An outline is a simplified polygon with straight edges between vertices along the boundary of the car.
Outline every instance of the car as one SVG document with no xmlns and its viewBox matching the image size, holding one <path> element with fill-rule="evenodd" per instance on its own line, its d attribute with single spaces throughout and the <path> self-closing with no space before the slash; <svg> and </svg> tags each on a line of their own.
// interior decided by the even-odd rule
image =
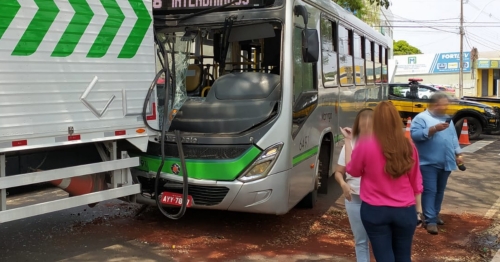
<svg viewBox="0 0 500 262">
<path fill-rule="evenodd" d="M 449 85 L 428 85 L 437 89 L 439 89 L 438 90 L 448 94 L 453 97 L 455 97 L 456 92 L 454 88 L 453 88 Z"/>
<path fill-rule="evenodd" d="M 447 112 L 452 118 L 458 136 L 460 134 L 464 120 L 467 119 L 470 140 L 478 139 L 483 132 L 490 132 L 500 130 L 500 112 L 499 108 L 476 102 L 463 100 L 450 96 L 451 102 Z M 410 78 L 408 83 L 389 83 L 389 94 L 388 99 L 395 105 L 399 112 L 403 122 L 409 117 L 413 118 L 419 113 L 424 111 L 429 105 L 429 99 L 433 93 L 441 91 L 443 89 L 433 86 L 420 84 L 421 79 Z"/>
<path fill-rule="evenodd" d="M 422 99 L 428 99 L 434 91 L 440 91 L 438 90 L 431 90 L 424 88 L 419 88 L 418 91 L 418 97 Z M 408 87 L 406 88 L 401 88 L 399 91 L 400 95 L 404 97 L 410 97 L 410 88 Z"/>
</svg>

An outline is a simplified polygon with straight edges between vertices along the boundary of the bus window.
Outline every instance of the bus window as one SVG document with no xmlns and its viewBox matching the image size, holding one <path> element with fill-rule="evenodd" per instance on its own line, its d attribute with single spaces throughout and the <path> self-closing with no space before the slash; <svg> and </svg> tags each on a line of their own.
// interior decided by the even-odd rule
<svg viewBox="0 0 500 262">
<path fill-rule="evenodd" d="M 281 51 L 282 46 L 281 41 L 282 35 L 281 24 L 276 22 L 266 22 L 231 27 L 230 36 L 225 40 L 221 27 L 205 28 L 206 32 L 192 31 L 193 39 L 187 47 L 187 41 L 180 40 L 186 32 L 186 28 L 172 28 L 172 33 L 168 33 L 170 37 L 176 37 L 180 44 L 173 46 L 165 44 L 164 48 L 168 51 L 171 47 L 183 52 L 177 54 L 176 59 L 176 84 L 185 86 L 186 96 L 191 97 L 208 97 L 211 87 L 220 76 L 232 73 L 254 73 L 280 75 Z M 159 39 L 166 38 L 166 33 L 158 33 Z M 224 53 L 220 51 L 227 48 Z M 158 60 L 157 64 L 161 65 Z"/>
<path fill-rule="evenodd" d="M 356 84 L 360 85 L 364 85 L 365 83 L 365 66 L 363 56 L 364 56 L 362 48 L 362 38 L 357 33 L 353 33 L 353 42 L 354 56 L 355 74 Z"/>
<path fill-rule="evenodd" d="M 382 53 L 381 51 L 382 57 L 381 63 L 382 65 L 382 75 L 381 77 L 382 83 L 387 83 L 388 81 L 388 73 L 387 56 L 387 48 L 383 47 L 385 48 L 382 48 Z"/>
<path fill-rule="evenodd" d="M 294 67 L 294 101 L 298 100 L 301 93 L 314 90 L 316 89 L 314 84 L 313 77 L 313 63 L 304 63 L 302 57 L 302 29 L 295 26 L 293 37 L 293 45 Z"/>
<path fill-rule="evenodd" d="M 381 48 L 379 44 L 375 43 L 374 44 L 374 51 L 375 51 L 374 55 L 375 61 L 374 65 L 375 71 L 375 82 L 376 84 L 380 84 L 382 80 L 381 77 L 382 77 L 382 73 L 381 54 Z"/>
<path fill-rule="evenodd" d="M 334 30 L 335 26 L 334 22 L 331 22 L 327 17 L 322 17 L 321 22 L 321 31 L 322 53 L 322 72 L 323 84 L 325 88 L 330 87 L 335 87 L 338 85 L 337 80 L 337 73 L 338 69 L 337 60 L 337 53 L 335 52 L 336 48 L 334 38 L 335 34 Z"/>
<path fill-rule="evenodd" d="M 374 44 L 369 39 L 365 39 L 365 58 L 366 74 L 365 78 L 367 83 L 373 84 L 375 82 L 374 77 L 374 69 L 373 54 Z"/>
<path fill-rule="evenodd" d="M 340 85 L 350 85 L 354 84 L 353 71 L 353 59 L 351 55 L 350 49 L 351 49 L 349 45 L 351 36 L 350 31 L 343 26 L 339 25 L 338 35 L 339 47 L 339 55 L 340 67 L 339 71 L 340 75 Z"/>
<path fill-rule="evenodd" d="M 379 63 L 383 63 L 384 59 L 384 54 L 383 52 L 384 48 L 380 45 L 378 45 L 379 49 Z"/>
<path fill-rule="evenodd" d="M 389 57 L 388 59 L 389 53 L 389 49 L 387 48 L 385 48 L 385 59 L 384 64 L 387 65 L 388 65 L 388 61 Z"/>
<path fill-rule="evenodd" d="M 318 99 L 318 94 L 316 86 L 317 83 L 314 78 L 316 70 L 313 63 L 306 63 L 303 61 L 302 44 L 302 35 L 303 29 L 295 26 L 293 33 L 293 38 L 292 42 L 293 50 L 293 104 L 292 108 L 293 112 L 292 117 L 292 127 L 291 131 L 292 137 L 296 136 L 300 130 L 300 128 L 314 110 L 317 105 Z"/>
</svg>

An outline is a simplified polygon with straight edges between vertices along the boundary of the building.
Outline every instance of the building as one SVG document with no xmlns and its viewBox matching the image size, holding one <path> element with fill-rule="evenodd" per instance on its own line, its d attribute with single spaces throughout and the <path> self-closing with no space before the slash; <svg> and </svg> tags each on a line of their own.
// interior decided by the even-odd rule
<svg viewBox="0 0 500 262">
<path fill-rule="evenodd" d="M 491 52 L 479 52 L 479 58 L 475 64 L 475 68 L 477 68 L 476 79 L 477 77 L 476 86 L 476 96 L 480 97 L 495 96 L 499 96 L 500 80 L 500 51 L 493 51 Z"/>
<path fill-rule="evenodd" d="M 389 62 L 389 68 L 394 71 L 393 76 L 394 74 L 393 82 L 408 82 L 408 78 L 419 78 L 423 79 L 422 83 L 429 84 L 446 85 L 458 89 L 459 83 L 459 74 L 460 52 L 451 52 L 447 53 L 424 54 L 412 55 L 398 55 L 393 57 Z M 470 52 L 464 52 L 463 61 L 464 65 L 463 72 L 463 96 L 476 96 L 476 79 L 473 79 L 474 74 L 471 74 L 471 56 Z"/>
<path fill-rule="evenodd" d="M 451 52 L 449 53 L 426 54 L 394 56 L 389 62 L 390 73 L 393 70 L 393 82 L 407 82 L 409 78 L 423 78 L 423 83 L 432 84 L 448 85 L 456 89 L 459 87 L 459 52 Z M 488 52 L 479 52 L 479 56 L 477 61 L 473 63 L 471 60 L 471 52 L 464 52 L 463 87 L 463 96 L 469 96 L 486 97 L 499 95 L 500 85 L 500 51 L 492 51 Z"/>
</svg>

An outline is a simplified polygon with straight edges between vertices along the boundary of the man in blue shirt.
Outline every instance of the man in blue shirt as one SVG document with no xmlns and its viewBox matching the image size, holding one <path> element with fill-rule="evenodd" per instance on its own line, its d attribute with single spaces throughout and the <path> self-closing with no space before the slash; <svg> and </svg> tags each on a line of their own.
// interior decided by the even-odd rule
<svg viewBox="0 0 500 262">
<path fill-rule="evenodd" d="M 436 92 L 431 96 L 429 108 L 425 111 L 420 113 L 413 119 L 410 129 L 411 136 L 419 153 L 420 169 L 422 174 L 424 190 L 421 197 L 422 203 L 423 213 L 425 217 L 424 226 L 430 234 L 438 234 L 437 224 L 443 225 L 444 221 L 439 218 L 439 214 L 441 207 L 448 178 L 451 172 L 457 169 L 457 164 L 462 164 L 463 161 L 457 135 L 452 121 L 445 121 L 450 118 L 446 113 L 449 103 L 448 95 L 440 92 Z"/>
</svg>

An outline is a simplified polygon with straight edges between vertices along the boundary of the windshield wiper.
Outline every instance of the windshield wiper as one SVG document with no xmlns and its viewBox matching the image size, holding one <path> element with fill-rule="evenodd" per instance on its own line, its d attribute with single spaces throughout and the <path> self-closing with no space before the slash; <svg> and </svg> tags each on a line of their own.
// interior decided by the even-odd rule
<svg viewBox="0 0 500 262">
<path fill-rule="evenodd" d="M 223 9 L 241 0 L 235 0 L 231 2 L 224 5 L 215 7 L 205 10 L 195 13 L 191 14 L 178 18 L 170 18 L 170 19 L 162 17 L 155 17 L 155 19 L 157 19 L 165 21 L 172 21 L 177 20 L 175 21 L 180 21 L 207 14 Z"/>
</svg>

